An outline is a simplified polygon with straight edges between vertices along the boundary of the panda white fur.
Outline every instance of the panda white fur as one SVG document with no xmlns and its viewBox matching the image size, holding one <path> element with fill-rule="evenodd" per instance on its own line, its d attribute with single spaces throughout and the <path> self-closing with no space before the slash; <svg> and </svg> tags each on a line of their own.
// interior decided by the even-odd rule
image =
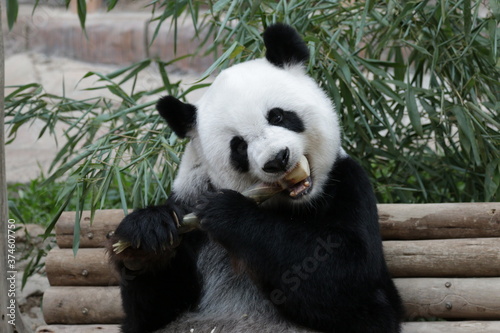
<svg viewBox="0 0 500 333">
<path fill-rule="evenodd" d="M 277 23 L 265 31 L 266 58 L 249 61 L 224 70 L 196 105 L 186 104 L 170 96 L 162 98 L 157 105 L 158 110 L 178 136 L 190 138 L 175 181 L 172 194 L 165 205 L 137 210 L 127 216 L 117 229 L 112 241 L 123 240 L 131 242 L 134 246 L 111 258 L 121 276 L 121 294 L 126 317 L 122 326 L 123 332 L 276 332 L 399 332 L 403 309 L 398 293 L 388 273 L 383 256 L 375 198 L 365 172 L 341 149 L 340 128 L 331 101 L 305 71 L 304 64 L 309 56 L 307 46 L 291 27 Z M 311 187 L 293 199 L 286 190 L 259 205 L 239 193 L 257 183 L 275 183 L 294 167 L 302 155 L 307 156 L 311 169 Z M 193 211 L 200 217 L 203 230 L 177 235 L 176 220 Z"/>
</svg>

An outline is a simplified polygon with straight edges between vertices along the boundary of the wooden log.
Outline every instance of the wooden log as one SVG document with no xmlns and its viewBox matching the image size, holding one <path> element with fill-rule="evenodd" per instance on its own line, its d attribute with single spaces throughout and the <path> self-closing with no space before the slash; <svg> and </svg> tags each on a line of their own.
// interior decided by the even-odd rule
<svg viewBox="0 0 500 333">
<path fill-rule="evenodd" d="M 405 278 L 396 278 L 395 282 L 403 299 L 408 319 L 427 318 L 435 317 L 449 319 L 478 320 L 500 320 L 500 278 Z M 43 309 L 45 321 L 49 324 L 118 324 L 123 315 L 118 287 L 51 287 L 45 291 Z M 447 332 L 456 332 L 452 330 Z"/>
<path fill-rule="evenodd" d="M 101 248 L 87 248 L 79 249 L 75 257 L 71 249 L 60 249 L 54 248 L 48 253 L 46 261 L 46 271 L 49 282 L 51 286 L 106 286 L 118 284 L 118 279 L 109 263 L 108 256 L 105 249 Z"/>
<path fill-rule="evenodd" d="M 460 321 L 456 322 L 442 321 L 436 321 L 432 322 L 408 322 L 403 324 L 403 333 L 500 333 L 500 321 Z"/>
<path fill-rule="evenodd" d="M 456 203 L 434 204 L 378 204 L 381 231 L 384 239 L 436 239 L 459 238 L 496 237 L 500 237 L 500 202 L 494 202 L 492 203 Z"/>
<path fill-rule="evenodd" d="M 462 279 L 456 278 L 398 278 L 394 280 L 403 300 L 406 310 L 406 314 L 410 321 L 419 318 L 424 318 L 435 317 L 447 319 L 500 320 L 500 278 L 496 278 L 466 278 Z"/>
<path fill-rule="evenodd" d="M 403 329 L 402 333 L 496 333 L 500 332 L 500 321 L 464 321 L 454 322 L 440 321 L 438 322 L 407 322 L 403 324 Z M 95 332 L 106 333 L 120 333 L 119 325 L 51 325 L 49 326 L 42 326 L 37 329 L 36 333 L 91 333 Z"/>
<path fill-rule="evenodd" d="M 396 241 L 383 241 L 386 262 L 393 277 L 443 277 L 447 276 L 464 277 L 496 277 L 500 276 L 500 238 L 477 238 L 473 239 L 418 240 Z"/>
<path fill-rule="evenodd" d="M 37 328 L 36 333 L 120 333 L 120 325 L 44 325 L 46 326 L 41 326 Z"/>
<path fill-rule="evenodd" d="M 80 223 L 80 248 L 88 248 L 103 247 L 111 232 L 113 232 L 125 215 L 123 210 L 115 209 L 110 210 L 96 210 L 93 222 L 91 224 L 91 218 L 90 211 L 83 211 Z M 61 248 L 72 248 L 73 244 L 75 220 L 75 212 L 63 212 L 60 217 L 55 227 L 57 245 Z"/>
<path fill-rule="evenodd" d="M 500 203 L 449 203 L 445 204 L 378 204 L 382 237 L 387 240 L 406 239 L 436 239 L 459 238 L 500 237 Z M 124 217 L 123 211 L 118 209 L 112 210 L 100 210 L 96 211 L 93 223 L 90 223 L 90 211 L 83 211 L 80 226 L 80 247 L 102 247 L 106 240 L 106 235 L 115 230 L 117 226 Z M 57 243 L 60 248 L 72 248 L 73 240 L 75 216 L 75 212 L 64 212 L 56 225 L 56 233 Z"/>
<path fill-rule="evenodd" d="M 43 305 L 43 312 L 46 324 L 116 324 L 120 322 L 124 315 L 122 310 L 119 287 L 50 287 L 44 292 Z"/>
<path fill-rule="evenodd" d="M 500 321 L 460 321 L 456 322 L 442 321 L 436 322 L 408 322 L 404 323 L 402 333 L 496 333 L 500 332 Z M 36 333 L 92 333 L 96 332 L 103 333 L 120 333 L 119 325 L 51 325 L 49 326 L 42 326 L 37 329 Z"/>
<path fill-rule="evenodd" d="M 479 238 L 475 239 L 423 240 L 411 241 L 383 241 L 386 261 L 393 277 L 444 277 L 448 276 L 461 277 L 491 277 L 500 276 L 500 238 Z M 78 251 L 75 258 L 72 249 L 54 249 L 49 252 L 46 262 L 47 277 L 52 286 L 100 286 L 117 285 L 118 280 L 108 262 L 106 250 L 102 248 L 83 248 Z"/>
</svg>

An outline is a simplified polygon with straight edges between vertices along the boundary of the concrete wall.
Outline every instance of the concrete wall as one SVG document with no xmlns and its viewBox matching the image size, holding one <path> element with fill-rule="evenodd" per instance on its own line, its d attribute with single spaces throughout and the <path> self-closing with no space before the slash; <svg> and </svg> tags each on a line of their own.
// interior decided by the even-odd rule
<svg viewBox="0 0 500 333">
<path fill-rule="evenodd" d="M 29 51 L 35 51 L 50 56 L 60 56 L 93 63 L 125 65 L 131 64 L 149 57 L 158 58 L 164 61 L 170 61 L 178 57 L 195 52 L 199 44 L 195 36 L 195 32 L 190 20 L 179 20 L 177 40 L 177 49 L 174 53 L 174 32 L 168 20 L 162 25 L 155 41 L 150 46 L 150 40 L 156 28 L 157 21 L 151 22 L 151 13 L 144 10 L 137 12 L 117 11 L 88 13 L 86 23 L 86 35 L 82 30 L 76 14 L 63 8 L 59 8 L 39 6 L 32 16 L 32 6 L 25 5 L 20 8 L 19 18 L 13 29 L 9 32 L 4 26 L 6 50 L 6 55 Z M 197 72 L 203 72 L 213 62 L 213 56 L 204 58 L 184 59 L 173 65 L 182 70 L 193 70 Z"/>
</svg>

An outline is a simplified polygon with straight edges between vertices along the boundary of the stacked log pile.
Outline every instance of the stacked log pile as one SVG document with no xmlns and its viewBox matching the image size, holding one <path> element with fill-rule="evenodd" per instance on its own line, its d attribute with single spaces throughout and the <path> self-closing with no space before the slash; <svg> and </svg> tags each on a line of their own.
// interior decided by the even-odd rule
<svg viewBox="0 0 500 333">
<path fill-rule="evenodd" d="M 459 203 L 455 204 L 379 204 L 379 215 L 386 259 L 405 304 L 408 322 L 404 327 L 404 333 L 479 332 L 500 332 L 500 203 Z M 58 247 L 50 251 L 46 261 L 46 271 L 51 286 L 44 295 L 43 306 L 45 320 L 50 326 L 40 327 L 39 332 L 118 332 L 118 324 L 123 316 L 117 278 L 109 266 L 104 243 L 124 216 L 123 210 L 102 210 L 96 212 L 92 224 L 89 212 L 83 212 L 79 233 L 80 248 L 75 257 L 72 249 L 74 238 L 75 212 L 64 212 L 56 226 L 56 235 Z M 428 319 L 440 318 L 447 321 L 414 321 L 421 318 Z"/>
</svg>

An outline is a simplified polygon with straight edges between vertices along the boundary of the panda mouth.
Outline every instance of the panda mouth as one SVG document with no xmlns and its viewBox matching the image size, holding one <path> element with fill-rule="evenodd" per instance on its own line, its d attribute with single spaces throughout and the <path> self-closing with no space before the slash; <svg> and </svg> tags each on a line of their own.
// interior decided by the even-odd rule
<svg viewBox="0 0 500 333">
<path fill-rule="evenodd" d="M 308 161 L 306 157 L 302 156 L 299 161 L 295 166 L 285 173 L 284 177 L 279 181 L 280 186 L 286 191 L 288 191 L 289 197 L 293 199 L 297 199 L 302 197 L 306 195 L 311 191 L 313 182 L 312 183 L 312 179 Z"/>
<path fill-rule="evenodd" d="M 306 195 L 311 191 L 312 187 L 312 179 L 310 176 L 305 179 L 292 186 L 285 188 L 289 192 L 289 196 L 293 199 L 297 199 L 302 197 Z"/>
</svg>

